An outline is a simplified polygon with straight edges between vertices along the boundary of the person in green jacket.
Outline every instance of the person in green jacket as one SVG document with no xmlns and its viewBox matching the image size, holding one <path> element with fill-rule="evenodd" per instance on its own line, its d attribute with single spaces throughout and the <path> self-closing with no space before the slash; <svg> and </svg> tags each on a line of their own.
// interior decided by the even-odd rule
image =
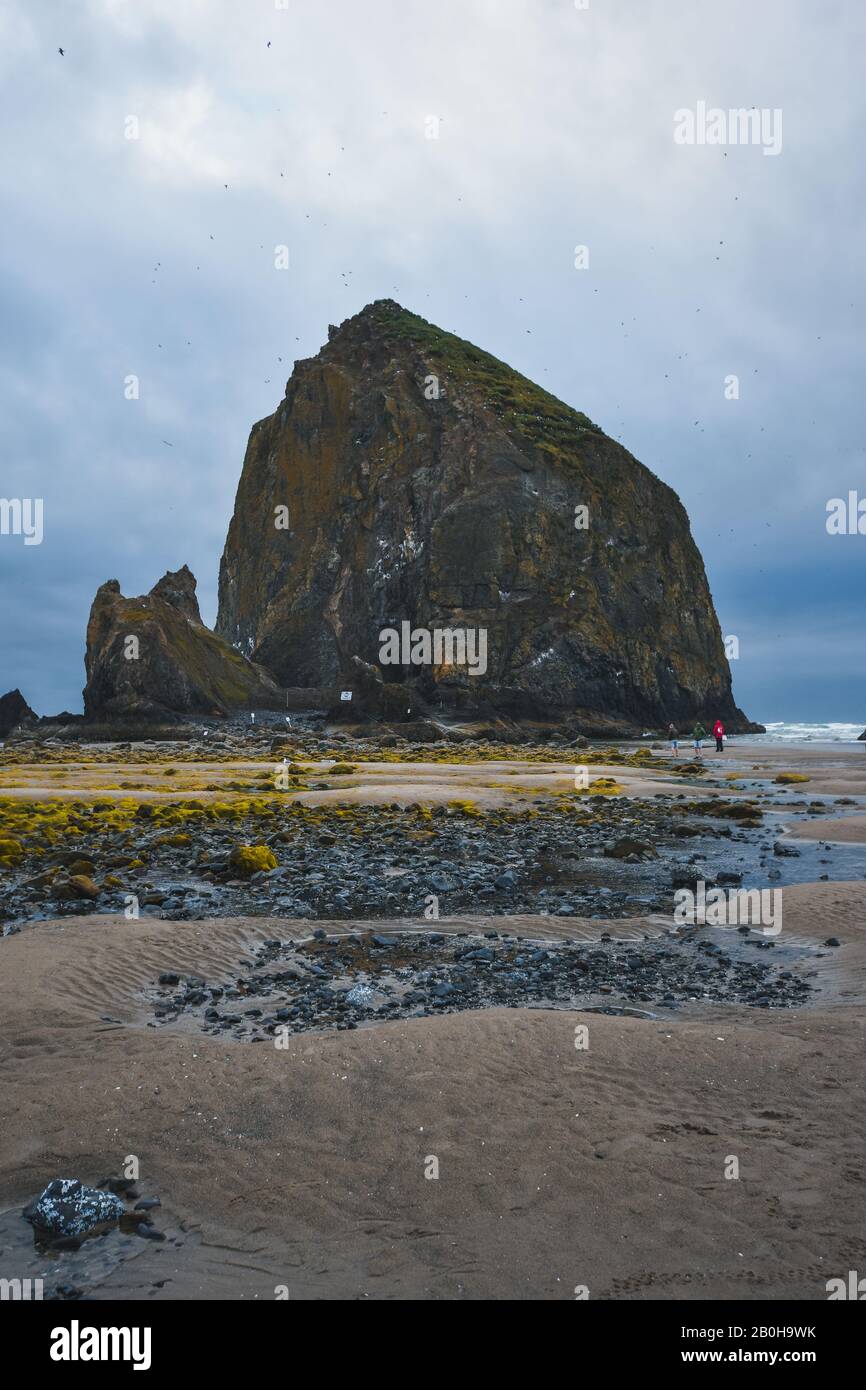
<svg viewBox="0 0 866 1390">
<path fill-rule="evenodd" d="M 702 759 L 702 742 L 707 736 L 707 731 L 700 722 L 697 722 L 693 730 L 694 749 L 698 759 Z"/>
</svg>

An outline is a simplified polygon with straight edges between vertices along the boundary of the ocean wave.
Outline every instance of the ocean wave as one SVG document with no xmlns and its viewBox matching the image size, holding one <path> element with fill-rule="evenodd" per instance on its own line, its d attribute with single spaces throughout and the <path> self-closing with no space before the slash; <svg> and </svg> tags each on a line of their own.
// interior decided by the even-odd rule
<svg viewBox="0 0 866 1390">
<path fill-rule="evenodd" d="M 857 742 L 866 724 L 866 715 L 861 723 L 852 723 L 836 721 L 820 723 L 801 722 L 765 721 L 766 734 L 742 736 L 751 741 L 757 742 L 776 741 L 823 742 Z"/>
</svg>

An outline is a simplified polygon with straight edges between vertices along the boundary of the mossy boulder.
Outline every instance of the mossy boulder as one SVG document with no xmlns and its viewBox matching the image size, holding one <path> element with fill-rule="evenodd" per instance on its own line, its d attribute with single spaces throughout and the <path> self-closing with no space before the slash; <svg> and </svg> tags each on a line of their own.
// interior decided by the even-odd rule
<svg viewBox="0 0 866 1390">
<path fill-rule="evenodd" d="M 618 783 L 615 779 L 606 777 L 598 777 L 591 781 L 589 785 L 581 794 L 589 796 L 616 796 L 621 795 L 624 789 L 622 784 Z"/>
<path fill-rule="evenodd" d="M 98 898 L 101 890 L 92 878 L 84 874 L 76 874 L 58 885 L 54 891 L 55 896 L 63 900 L 70 900 L 87 899 L 94 900 Z"/>
<path fill-rule="evenodd" d="M 68 872 L 71 877 L 80 875 L 89 877 L 92 876 L 95 870 L 95 864 L 92 860 L 85 858 L 76 858 L 68 867 Z"/>
<path fill-rule="evenodd" d="M 248 877 L 259 871 L 270 871 L 277 867 L 277 860 L 272 851 L 266 845 L 249 845 L 243 844 L 234 846 L 229 856 L 229 866 L 237 874 L 244 877 Z"/>
</svg>

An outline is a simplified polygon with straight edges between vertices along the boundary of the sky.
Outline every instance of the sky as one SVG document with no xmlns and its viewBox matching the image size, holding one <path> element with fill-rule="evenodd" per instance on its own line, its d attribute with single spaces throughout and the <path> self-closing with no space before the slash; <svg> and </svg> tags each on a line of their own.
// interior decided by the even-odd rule
<svg viewBox="0 0 866 1390">
<path fill-rule="evenodd" d="M 488 350 L 589 416 L 680 494 L 706 567 L 722 631 L 740 646 L 731 666 L 736 700 L 752 719 L 866 722 L 866 642 L 862 639 L 866 533 L 828 534 L 828 501 L 866 498 L 863 170 L 866 7 L 853 0 L 412 0 L 47 0 L 6 0 L 0 12 L 0 432 L 0 499 L 42 499 L 42 542 L 29 544 L 10 509 L 0 543 L 0 692 L 18 686 L 39 714 L 81 710 L 86 622 L 96 587 L 114 577 L 128 596 L 146 592 L 167 569 L 193 569 L 205 622 L 215 621 L 218 567 L 250 427 L 277 407 L 295 359 L 315 355 L 333 325 L 385 296 Z M 737 122 L 699 113 L 756 108 L 765 125 L 739 141 Z M 275 247 L 288 247 L 288 269 L 277 268 Z"/>
</svg>

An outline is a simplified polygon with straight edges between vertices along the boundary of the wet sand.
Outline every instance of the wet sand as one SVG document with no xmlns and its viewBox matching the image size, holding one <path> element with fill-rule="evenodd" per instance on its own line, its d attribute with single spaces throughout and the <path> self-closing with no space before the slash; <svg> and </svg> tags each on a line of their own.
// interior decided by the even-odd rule
<svg viewBox="0 0 866 1390">
<path fill-rule="evenodd" d="M 575 790 L 575 769 L 581 765 L 577 750 L 573 761 L 564 756 L 556 762 L 533 762 L 517 759 L 471 762 L 351 762 L 355 770 L 349 774 L 333 774 L 334 760 L 300 761 L 304 781 L 330 783 L 319 789 L 286 792 L 286 799 L 313 805 L 339 802 L 368 805 L 421 802 L 435 806 L 463 796 L 485 807 L 511 805 L 520 800 Z M 175 801 L 182 796 L 206 802 L 274 792 L 273 776 L 266 782 L 260 779 L 263 772 L 277 773 L 281 760 L 224 762 L 205 765 L 168 760 L 158 768 L 133 763 L 62 768 L 40 763 L 7 769 L 0 777 L 0 796 L 31 801 L 47 798 L 85 800 Z M 682 790 L 682 784 L 650 766 L 647 771 L 600 762 L 588 767 L 589 782 L 612 776 L 628 795 L 674 794 Z M 172 766 L 179 774 L 168 781 L 163 768 Z M 231 784 L 243 783 L 243 791 Z"/>
<path fill-rule="evenodd" d="M 809 797 L 830 795 L 839 796 L 863 794 L 866 790 L 866 745 L 858 743 L 755 743 L 735 737 L 727 740 L 724 753 L 717 755 L 712 739 L 704 746 L 703 760 L 712 774 L 737 773 L 744 781 L 752 777 L 768 777 L 772 779 L 781 774 L 792 772 L 808 777 L 808 781 L 789 788 L 790 792 Z M 680 748 L 680 757 L 686 752 L 691 756 L 691 747 Z"/>
<path fill-rule="evenodd" d="M 0 1206 L 12 1214 L 0 1221 L 0 1276 L 28 1275 L 14 1211 L 57 1175 L 93 1182 L 138 1156 L 142 1191 L 163 1199 L 155 1224 L 183 1244 L 138 1242 L 131 1257 L 89 1287 L 94 1297 L 269 1299 L 284 1285 L 292 1299 L 562 1299 L 586 1284 L 591 1298 L 826 1298 L 825 1281 L 866 1265 L 863 1069 L 866 932 L 862 882 L 787 886 L 783 940 L 820 948 L 796 968 L 811 971 L 814 994 L 802 1009 L 772 1011 L 698 1002 L 645 1019 L 546 1009 L 497 1009 L 380 1023 L 353 1031 L 292 1035 L 285 1050 L 169 1027 L 152 1029 L 145 992 L 165 969 L 213 977 L 236 968 L 256 940 L 310 931 L 306 924 L 263 918 L 177 922 L 98 915 L 35 923 L 0 944 Z M 866 778 L 846 755 L 749 750 L 749 765 L 800 770 L 849 783 L 839 794 L 863 795 Z M 635 941 L 659 931 L 659 921 L 610 922 L 496 917 L 490 924 L 534 936 L 598 937 L 602 929 Z M 484 928 L 486 918 L 437 922 L 438 929 Z M 588 1050 L 575 1049 L 575 1027 L 588 1026 Z M 362 922 L 315 923 L 329 931 L 347 931 Z M 724 1178 L 732 1156 L 739 1161 L 739 1180 Z M 431 924 L 403 918 L 391 928 Z M 439 1178 L 424 1177 L 436 1158 Z"/>
<path fill-rule="evenodd" d="M 831 931 L 844 944 L 816 961 L 818 999 L 808 1008 L 776 1015 L 721 1007 L 651 1021 L 542 1010 L 500 1010 L 380 1024 L 356 1032 L 295 1036 L 286 1050 L 146 1027 L 142 992 L 164 968 L 199 973 L 230 968 L 254 940 L 286 926 L 268 922 L 138 923 L 100 917 L 37 925 L 2 943 L 2 1112 L 13 1117 L 0 1146 L 0 1202 L 16 1206 L 58 1173 L 94 1181 L 135 1153 L 141 1161 L 143 1188 L 162 1197 L 159 1227 L 184 1239 L 184 1248 L 146 1246 L 96 1296 L 268 1298 L 284 1283 L 293 1298 L 563 1298 L 584 1282 L 594 1297 L 824 1297 L 823 1281 L 866 1256 L 863 1226 L 850 1218 L 866 1183 L 862 1141 L 866 930 L 859 923 L 862 886 L 834 884 L 786 890 L 786 934 L 818 941 Z M 552 931 L 549 918 L 511 924 L 535 934 Z M 574 1049 L 574 1027 L 589 1025 L 589 1050 Z M 729 1154 L 740 1159 L 739 1182 L 722 1176 Z M 439 1159 L 439 1180 L 423 1176 L 431 1155 Z M 598 922 L 559 929 L 598 935 Z"/>
<path fill-rule="evenodd" d="M 790 834 L 795 838 L 823 841 L 830 843 L 861 844 L 866 843 L 866 816 L 853 814 L 845 817 L 822 817 L 800 822 L 790 827 Z"/>
</svg>

